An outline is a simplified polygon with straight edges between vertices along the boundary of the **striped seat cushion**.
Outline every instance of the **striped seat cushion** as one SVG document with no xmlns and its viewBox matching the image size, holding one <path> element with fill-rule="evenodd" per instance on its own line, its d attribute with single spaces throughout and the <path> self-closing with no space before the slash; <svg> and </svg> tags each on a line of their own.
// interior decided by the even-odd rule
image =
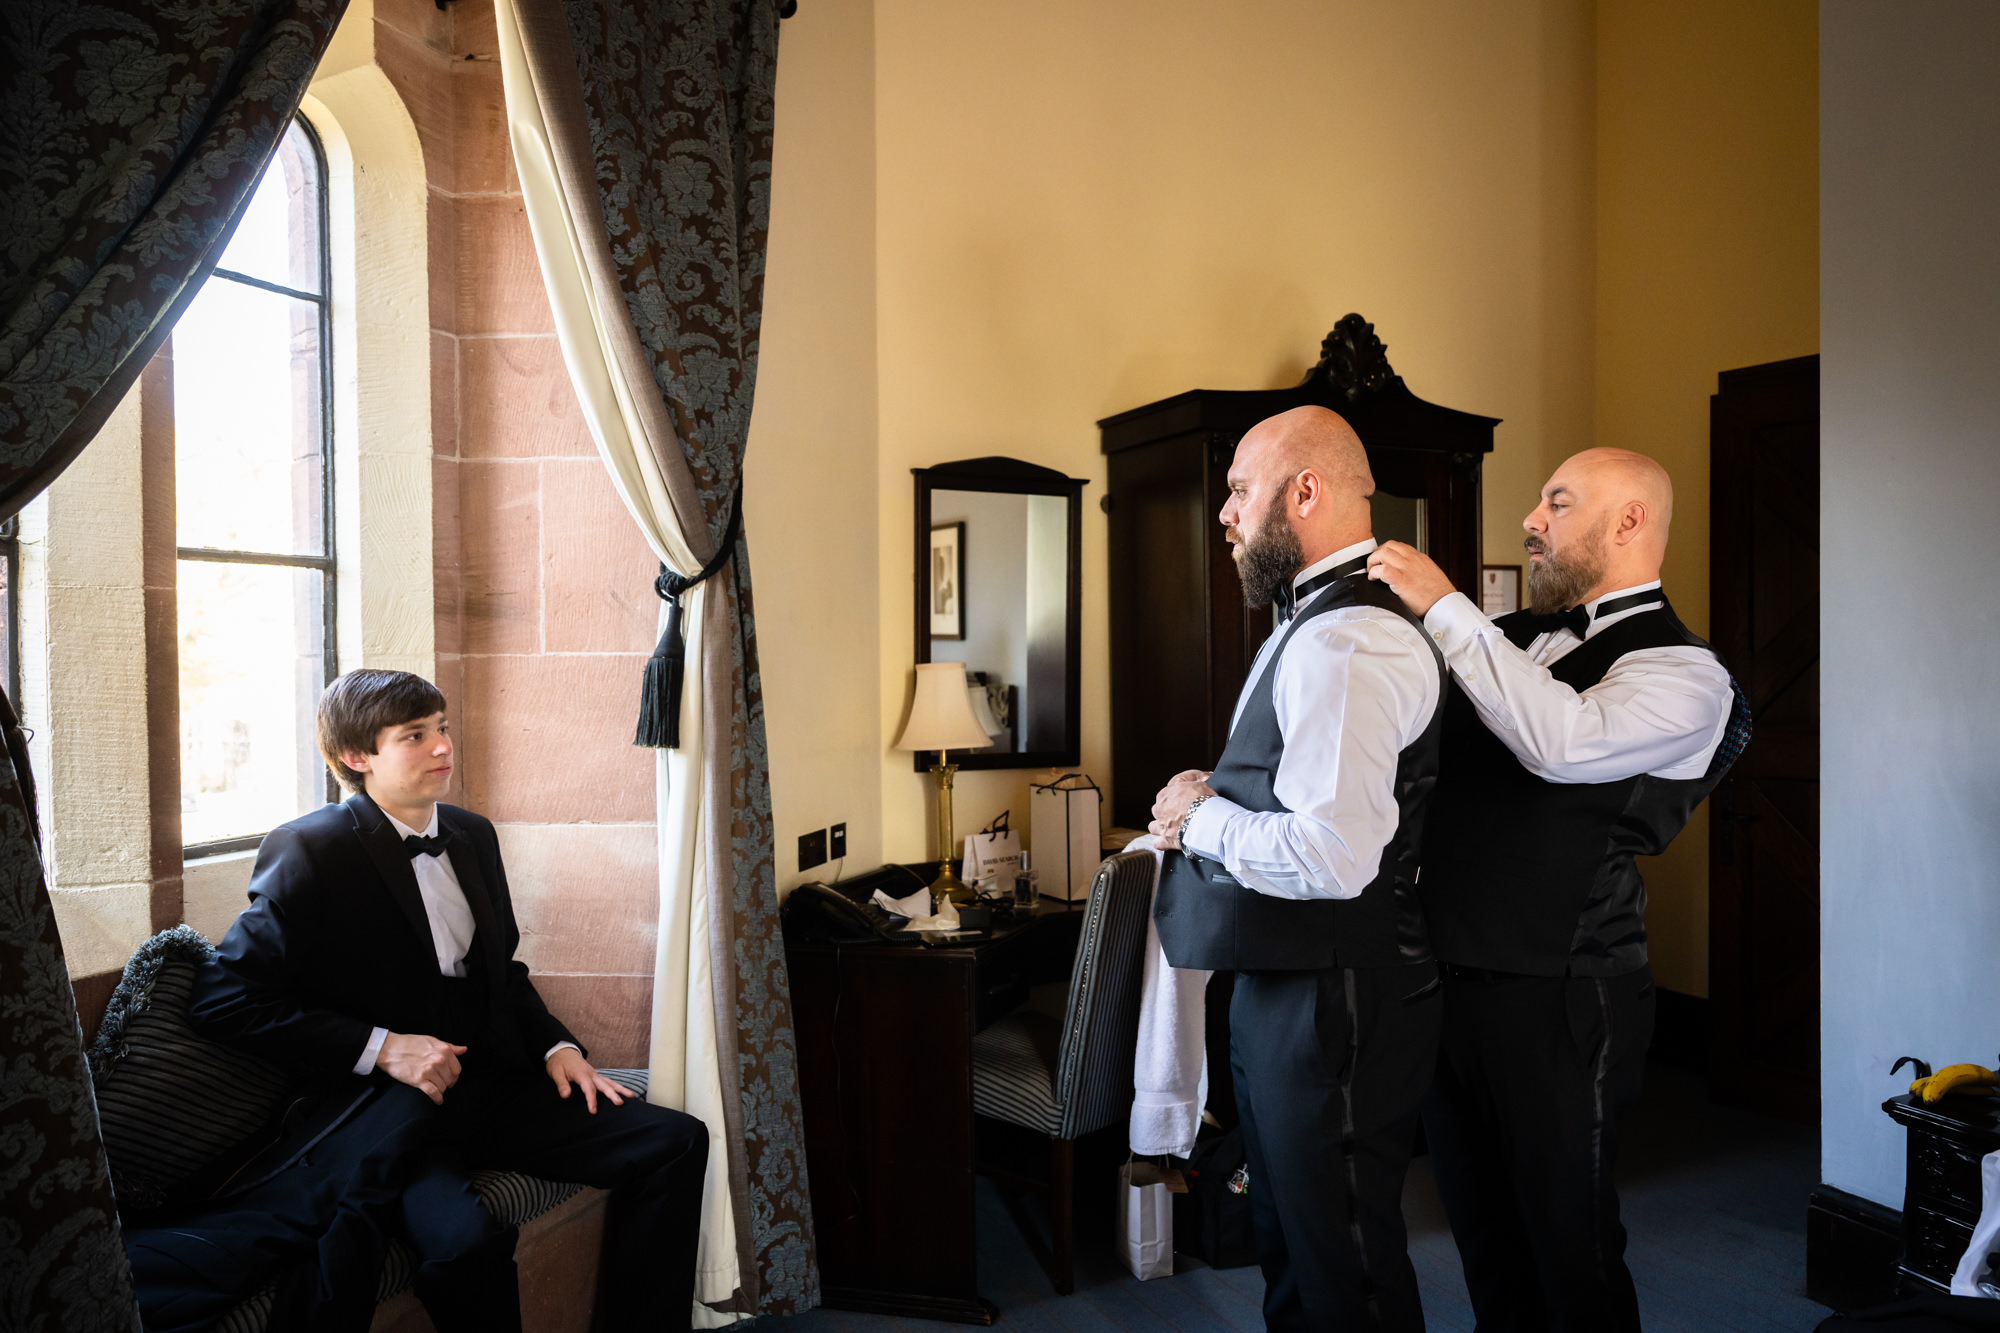
<svg viewBox="0 0 2000 1333">
<path fill-rule="evenodd" d="M 1052 1134 L 1060 1133 L 1063 1110 L 1055 1099 L 1053 1069 L 1060 1032 L 1054 1020 L 1043 1014 L 1030 1012 L 1007 1015 L 976 1035 L 973 1044 L 973 1104 L 976 1113 Z"/>
<path fill-rule="evenodd" d="M 183 925 L 155 936 L 135 951 L 108 1006 L 89 1057 L 109 1167 L 121 1211 L 154 1209 L 170 1201 L 178 1187 L 193 1180 L 203 1168 L 275 1121 L 292 1081 L 277 1067 L 199 1036 L 187 1020 L 187 1006 L 196 972 L 214 952 L 204 937 Z"/>
<path fill-rule="evenodd" d="M 475 1170 L 471 1180 L 487 1209 L 513 1226 L 521 1227 L 574 1196 L 582 1187 L 575 1184 L 551 1182 L 516 1172 Z M 274 1277 L 264 1288 L 235 1308 L 214 1326 L 215 1333 L 265 1333 L 275 1297 L 277 1283 Z M 412 1283 L 416 1265 L 415 1255 L 404 1241 L 396 1240 L 388 1248 L 377 1299 L 384 1302 L 402 1293 Z M 607 1069 L 598 1071 L 643 1099 L 648 1085 L 647 1069 Z"/>
</svg>

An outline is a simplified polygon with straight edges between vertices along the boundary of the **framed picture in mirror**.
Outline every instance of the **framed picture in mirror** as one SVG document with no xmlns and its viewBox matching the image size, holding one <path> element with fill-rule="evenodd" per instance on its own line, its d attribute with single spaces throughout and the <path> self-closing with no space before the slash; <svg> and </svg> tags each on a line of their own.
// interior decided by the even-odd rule
<svg viewBox="0 0 2000 1333">
<path fill-rule="evenodd" d="M 930 637 L 934 640 L 963 640 L 965 636 L 964 613 L 965 563 L 965 521 L 933 524 L 930 529 L 929 598 Z"/>
</svg>

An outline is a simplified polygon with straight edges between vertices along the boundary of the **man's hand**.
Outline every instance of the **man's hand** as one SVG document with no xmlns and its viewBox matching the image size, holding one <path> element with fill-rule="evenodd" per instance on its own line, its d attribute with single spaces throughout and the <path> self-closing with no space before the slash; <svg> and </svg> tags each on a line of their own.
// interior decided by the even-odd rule
<svg viewBox="0 0 2000 1333">
<path fill-rule="evenodd" d="M 1435 603 L 1456 590 L 1447 576 L 1428 556 L 1401 542 L 1391 541 L 1383 544 L 1368 556 L 1368 574 L 1371 579 L 1385 582 L 1417 618 L 1424 617 Z"/>
<path fill-rule="evenodd" d="M 1198 797 L 1215 795 L 1205 780 L 1212 774 L 1199 770 L 1187 770 L 1177 775 L 1159 792 L 1153 807 L 1153 820 L 1149 828 L 1161 848 L 1180 849 L 1179 830 L 1189 807 Z"/>
<path fill-rule="evenodd" d="M 453 1045 L 428 1036 L 390 1033 L 385 1036 L 375 1066 L 397 1080 L 423 1092 L 436 1104 L 442 1105 L 444 1093 L 458 1081 L 462 1070 L 458 1058 L 466 1052 L 466 1046 Z"/>
<path fill-rule="evenodd" d="M 626 1096 L 632 1095 L 629 1090 L 604 1077 L 574 1048 L 565 1046 L 547 1058 L 545 1066 L 561 1097 L 568 1099 L 573 1085 L 582 1092 L 588 1111 L 594 1115 L 597 1109 L 596 1098 L 600 1092 L 614 1105 L 622 1105 Z"/>
</svg>

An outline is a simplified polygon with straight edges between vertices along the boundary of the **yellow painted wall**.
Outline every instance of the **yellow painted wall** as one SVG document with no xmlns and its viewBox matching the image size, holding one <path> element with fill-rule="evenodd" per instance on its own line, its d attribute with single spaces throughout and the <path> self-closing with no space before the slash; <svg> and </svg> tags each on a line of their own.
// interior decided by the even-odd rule
<svg viewBox="0 0 2000 1333">
<path fill-rule="evenodd" d="M 1505 418 L 1486 471 L 1485 558 L 1518 563 L 1518 521 L 1557 460 L 1600 440 L 1653 452 L 1677 475 L 1681 502 L 1667 583 L 1693 626 L 1706 627 L 1706 404 L 1717 371 L 1816 349 L 1814 14 L 1809 2 L 1656 7 L 1625 0 L 1371 6 L 1315 0 L 943 6 L 910 0 L 818 0 L 783 25 L 766 342 L 750 461 L 749 510 L 769 713 L 780 883 L 793 883 L 797 834 L 845 818 L 855 839 L 848 869 L 930 855 L 928 782 L 892 744 L 908 706 L 910 674 L 912 467 L 998 452 L 1086 477 L 1083 769 L 1110 783 L 1102 460 L 1094 420 L 1189 387 L 1270 388 L 1296 381 L 1336 318 L 1354 309 L 1376 322 L 1396 367 L 1425 398 Z M 1706 993 L 1705 826 L 1699 819 L 1651 875 L 1658 972 L 1670 988 Z M 959 775 L 960 832 L 1007 806 L 1025 816 L 1027 772 Z"/>
<path fill-rule="evenodd" d="M 1817 10 L 1814 0 L 1696 0 L 1666 5 L 1639 0 L 1602 0 L 1597 31 L 1596 430 L 1598 442 L 1645 451 L 1666 465 L 1676 481 L 1676 514 L 1664 579 L 1678 612 L 1698 634 L 1708 628 L 1708 410 L 1719 371 L 1814 353 L 1818 350 L 1818 163 Z M 1665 856 L 1646 864 L 1654 972 L 1662 986 L 1694 995 L 1708 994 L 1706 806 Z M 1531 495 L 1508 497 L 1524 512 Z"/>
<path fill-rule="evenodd" d="M 878 631 L 873 26 L 870 0 L 812 0 L 781 26 L 770 233 L 759 380 L 746 462 L 746 509 L 770 759 L 778 885 L 882 864 Z M 847 864 L 797 872 L 798 834 L 843 821 L 850 827 Z"/>
<path fill-rule="evenodd" d="M 1192 387 L 1268 388 L 1297 382 L 1333 322 L 1352 309 L 1374 321 L 1396 368 L 1422 397 L 1506 419 L 1486 475 L 1499 497 L 1533 488 L 1551 456 L 1581 446 L 1590 430 L 1589 13 L 1583 3 L 1403 4 L 1282 0 L 1215 5 L 1195 0 L 1028 0 L 999 6 L 880 0 L 875 4 L 880 414 L 880 623 L 883 852 L 897 859 L 927 855 L 927 779 L 891 744 L 906 714 L 911 675 L 911 467 L 985 454 L 1008 454 L 1089 479 L 1084 516 L 1083 769 L 1104 781 L 1110 774 L 1104 480 L 1095 419 Z M 961 773 L 956 801 L 961 833 L 1009 806 L 1023 823 L 1027 773 Z M 1511 501 L 1489 511 L 1488 556 L 1515 560 Z"/>
</svg>

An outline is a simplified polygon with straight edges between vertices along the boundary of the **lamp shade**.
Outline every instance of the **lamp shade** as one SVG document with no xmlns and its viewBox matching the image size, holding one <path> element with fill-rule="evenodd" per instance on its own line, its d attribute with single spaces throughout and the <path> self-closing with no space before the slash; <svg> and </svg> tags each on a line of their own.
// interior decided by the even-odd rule
<svg viewBox="0 0 2000 1333">
<path fill-rule="evenodd" d="M 911 712 L 895 748 L 918 751 L 983 748 L 994 743 L 975 718 L 968 698 L 968 687 L 962 662 L 917 664 L 916 690 Z"/>
</svg>

